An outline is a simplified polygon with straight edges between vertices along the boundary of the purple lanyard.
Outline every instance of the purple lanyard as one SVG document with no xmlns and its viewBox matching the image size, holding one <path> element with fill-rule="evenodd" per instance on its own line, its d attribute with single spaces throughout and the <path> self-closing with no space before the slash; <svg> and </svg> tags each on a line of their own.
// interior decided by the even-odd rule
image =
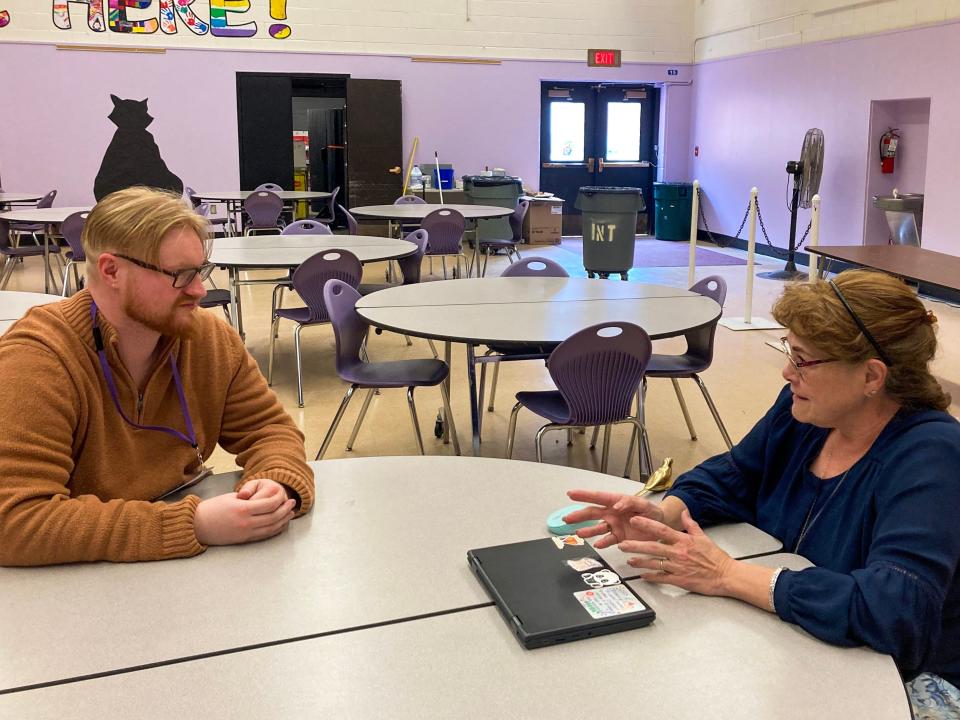
<svg viewBox="0 0 960 720">
<path fill-rule="evenodd" d="M 201 465 L 203 461 L 198 445 L 183 387 L 175 361 L 171 352 L 168 357 L 183 416 L 187 431 L 186 435 L 172 428 L 163 426 L 141 425 L 130 420 L 124 412 L 120 404 L 116 385 L 106 356 L 102 334 L 97 321 L 97 309 L 96 302 L 91 302 L 91 316 L 94 341 L 107 386 L 114 403 L 122 419 L 128 424 L 138 429 L 159 431 L 175 437 L 191 445 L 198 455 Z"/>
</svg>

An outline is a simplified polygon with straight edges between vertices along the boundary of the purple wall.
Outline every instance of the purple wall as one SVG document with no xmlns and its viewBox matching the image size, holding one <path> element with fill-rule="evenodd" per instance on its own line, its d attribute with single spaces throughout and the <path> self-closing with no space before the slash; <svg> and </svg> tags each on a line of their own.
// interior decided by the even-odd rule
<svg viewBox="0 0 960 720">
<path fill-rule="evenodd" d="M 414 135 L 421 137 L 417 161 L 428 161 L 435 150 L 461 174 L 482 170 L 485 165 L 503 167 L 536 188 L 539 181 L 540 80 L 578 81 L 661 82 L 668 80 L 666 65 L 629 65 L 619 69 L 586 69 L 585 64 L 564 62 L 505 61 L 500 65 L 413 63 L 408 57 L 172 50 L 163 55 L 57 51 L 52 45 L 0 44 L 0 68 L 22 68 L 30 71 L 4 76 L 4 102 L 15 102 L 16 113 L 7 113 L 0 137 L 0 176 L 8 191 L 42 191 L 59 188 L 58 206 L 91 203 L 93 181 L 115 126 L 106 118 L 111 109 L 110 92 L 123 98 L 150 99 L 149 110 L 156 119 L 150 128 L 170 169 L 195 189 L 219 190 L 239 187 L 235 75 L 236 71 L 341 73 L 360 78 L 399 79 L 403 85 L 404 158 L 409 152 Z M 683 175 L 686 170 L 685 151 L 689 136 L 689 105 L 681 96 L 690 88 L 675 88 L 677 111 L 667 118 L 668 129 L 660 144 L 675 150 L 660 162 L 663 174 Z M 693 69 L 678 65 L 679 74 L 669 80 L 689 80 Z"/>
<path fill-rule="evenodd" d="M 744 215 L 752 185 L 760 189 L 761 209 L 773 243 L 785 247 L 790 219 L 785 205 L 786 161 L 798 158 L 806 128 L 819 127 L 825 132 L 825 166 L 820 191 L 823 201 L 821 244 L 861 244 L 864 239 L 864 220 L 868 199 L 868 162 L 876 163 L 878 137 L 869 136 L 871 101 L 930 97 L 929 148 L 903 147 L 903 159 L 923 157 L 925 201 L 923 247 L 960 256 L 960 243 L 955 234 L 956 183 L 960 161 L 960 134 L 956 130 L 960 112 L 960 85 L 954 78 L 960 55 L 960 24 L 949 24 L 845 41 L 828 42 L 700 64 L 694 68 L 691 145 L 700 145 L 700 157 L 688 156 L 690 177 L 700 179 L 705 195 L 705 210 L 711 228 L 732 236 Z M 905 191 L 918 180 L 899 163 L 901 170 L 892 177 L 894 185 Z M 809 219 L 809 211 L 800 211 L 801 231 Z"/>
</svg>

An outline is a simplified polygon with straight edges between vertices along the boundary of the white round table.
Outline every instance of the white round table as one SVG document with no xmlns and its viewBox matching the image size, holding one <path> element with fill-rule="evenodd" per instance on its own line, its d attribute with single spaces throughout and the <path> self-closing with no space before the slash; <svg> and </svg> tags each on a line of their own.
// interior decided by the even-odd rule
<svg viewBox="0 0 960 720">
<path fill-rule="evenodd" d="M 195 191 L 194 196 L 206 201 L 216 201 L 232 203 L 240 203 L 257 190 L 233 190 L 231 191 Z M 283 191 L 270 191 L 277 195 L 286 202 L 291 202 L 301 200 L 322 200 L 331 197 L 332 193 L 323 191 Z"/>
<path fill-rule="evenodd" d="M 91 210 L 91 206 L 80 206 L 76 207 L 24 208 L 0 212 L 0 220 L 29 223 L 41 223 L 46 226 L 44 234 L 45 292 L 49 292 L 53 275 L 49 263 L 49 238 L 56 234 L 57 228 L 68 217 L 77 212 L 87 212 Z M 53 285 L 56 286 L 56 280 L 54 279 Z"/>
<path fill-rule="evenodd" d="M 412 242 L 390 238 L 358 235 L 286 235 L 279 234 L 218 238 L 213 240 L 210 262 L 228 269 L 230 280 L 231 302 L 231 318 L 239 333 L 243 336 L 242 312 L 239 289 L 240 284 L 276 284 L 277 280 L 239 280 L 239 271 L 249 269 L 294 268 L 316 253 L 333 249 L 345 249 L 350 251 L 363 263 L 402 258 L 415 252 L 417 246 Z"/>
<path fill-rule="evenodd" d="M 404 203 L 398 204 L 363 206 L 351 208 L 350 213 L 357 217 L 404 221 L 420 221 L 428 214 L 436 210 L 443 208 L 459 211 L 468 220 L 495 218 L 508 216 L 514 213 L 512 209 L 496 206 L 454 204 Z"/>
<path fill-rule="evenodd" d="M 46 193 L 24 193 L 4 192 L 0 191 L 0 207 L 12 203 L 16 204 L 23 203 L 34 203 L 44 197 Z"/>
<path fill-rule="evenodd" d="M 568 502 L 564 492 L 575 487 L 631 492 L 637 484 L 584 470 L 497 459 L 409 456 L 312 462 L 317 480 L 315 508 L 274 539 L 248 545 L 215 547 L 189 560 L 126 564 L 96 563 L 38 568 L 0 568 L 0 692 L 0 716 L 7 717 L 382 717 L 533 718 L 570 715 L 572 710 L 601 706 L 652 718 L 804 719 L 861 716 L 875 720 L 908 720 L 904 688 L 891 658 L 868 649 L 832 647 L 771 614 L 734 600 L 696 595 L 635 581 L 631 584 L 658 614 L 650 627 L 529 651 L 523 650 L 467 565 L 466 550 L 545 537 L 547 514 Z M 706 532 L 734 557 L 776 552 L 780 544 L 749 525 L 710 527 Z M 206 497 L 232 490 L 237 474 L 212 476 L 190 492 Z M 799 569 L 810 564 L 792 554 L 750 561 Z M 600 554 L 629 583 L 623 554 L 613 547 Z M 49 622 L 63 612 L 65 587 L 70 594 L 70 622 Z M 743 539 L 738 551 L 719 536 L 732 531 Z"/>
<path fill-rule="evenodd" d="M 717 321 L 722 311 L 720 305 L 710 298 L 680 288 L 631 282 L 626 283 L 576 278 L 555 278 L 499 277 L 430 282 L 387 289 L 362 298 L 357 304 L 358 313 L 372 325 L 407 335 L 444 340 L 446 360 L 450 363 L 450 342 L 464 343 L 466 347 L 474 455 L 480 455 L 480 424 L 475 367 L 475 346 L 487 344 L 543 345 L 561 342 L 583 328 L 603 322 L 626 321 L 639 325 L 654 339 L 673 337 Z"/>
<path fill-rule="evenodd" d="M 12 324 L 24 316 L 28 310 L 33 307 L 61 301 L 63 298 L 57 295 L 39 293 L 15 291 L 0 291 L 0 334 L 4 333 Z"/>
</svg>

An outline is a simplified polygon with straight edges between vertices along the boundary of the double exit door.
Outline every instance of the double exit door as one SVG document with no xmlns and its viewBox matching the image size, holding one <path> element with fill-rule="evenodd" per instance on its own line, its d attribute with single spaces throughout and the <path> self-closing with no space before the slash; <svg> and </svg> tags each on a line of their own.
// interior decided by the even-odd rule
<svg viewBox="0 0 960 720">
<path fill-rule="evenodd" d="M 638 232 L 652 232 L 653 183 L 656 178 L 656 146 L 659 129 L 659 89 L 648 85 L 543 82 L 541 98 L 541 155 L 540 190 L 564 198 L 563 233 L 576 235 L 581 233 L 580 212 L 574 208 L 579 188 L 583 186 L 641 187 L 648 211 L 638 214 Z"/>
</svg>

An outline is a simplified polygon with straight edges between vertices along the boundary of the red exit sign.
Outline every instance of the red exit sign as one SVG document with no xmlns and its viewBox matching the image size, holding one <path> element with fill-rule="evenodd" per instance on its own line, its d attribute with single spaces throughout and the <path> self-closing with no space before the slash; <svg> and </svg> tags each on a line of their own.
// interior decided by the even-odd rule
<svg viewBox="0 0 960 720">
<path fill-rule="evenodd" d="M 588 49 L 588 67 L 621 67 L 621 51 L 618 49 Z"/>
</svg>

